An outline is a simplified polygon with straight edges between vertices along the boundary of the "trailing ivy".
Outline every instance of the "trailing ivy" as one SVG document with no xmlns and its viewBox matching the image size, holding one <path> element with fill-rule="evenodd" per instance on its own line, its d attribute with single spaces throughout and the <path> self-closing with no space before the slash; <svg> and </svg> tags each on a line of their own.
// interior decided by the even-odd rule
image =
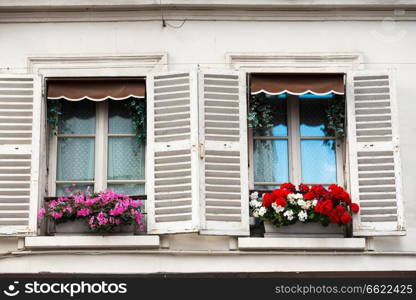
<svg viewBox="0 0 416 300">
<path fill-rule="evenodd" d="M 343 96 L 335 95 L 333 99 L 330 100 L 326 111 L 327 120 L 326 125 L 324 130 L 325 130 L 326 135 L 330 136 L 334 136 L 341 139 L 345 137 L 345 97 Z"/>
<path fill-rule="evenodd" d="M 248 127 L 253 128 L 268 128 L 274 125 L 273 121 L 274 121 L 273 115 L 274 115 L 275 108 L 272 102 L 266 100 L 266 95 L 263 93 L 259 93 L 261 94 L 251 95 L 249 101 L 249 106 L 247 119 L 248 121 Z"/>
<path fill-rule="evenodd" d="M 146 138 L 146 103 L 145 99 L 134 98 L 130 98 L 130 99 L 122 101 L 128 111 L 132 121 L 133 128 L 135 128 L 136 134 L 137 142 L 144 142 Z"/>
<path fill-rule="evenodd" d="M 274 126 L 274 116 L 277 111 L 277 106 L 273 104 L 274 99 L 270 101 L 263 92 L 255 95 L 251 95 L 249 101 L 249 106 L 247 118 L 248 122 L 248 127 L 253 128 L 268 128 Z M 333 99 L 329 100 L 327 108 L 325 112 L 327 118 L 324 130 L 327 136 L 334 136 L 341 139 L 345 137 L 345 97 L 340 95 L 335 95 Z"/>
<path fill-rule="evenodd" d="M 48 100 L 47 103 L 47 121 L 49 125 L 51 135 L 56 135 L 57 133 L 58 128 L 59 116 L 62 115 L 62 107 L 61 100 Z"/>
<path fill-rule="evenodd" d="M 133 98 L 129 98 L 131 99 L 123 100 L 122 102 L 128 111 L 132 121 L 133 128 L 135 128 L 136 136 L 138 142 L 144 142 L 146 138 L 146 101 L 143 99 Z M 62 114 L 62 101 L 66 100 L 47 100 L 47 121 L 50 127 L 50 131 L 51 135 L 56 135 L 58 128 L 59 118 Z"/>
</svg>

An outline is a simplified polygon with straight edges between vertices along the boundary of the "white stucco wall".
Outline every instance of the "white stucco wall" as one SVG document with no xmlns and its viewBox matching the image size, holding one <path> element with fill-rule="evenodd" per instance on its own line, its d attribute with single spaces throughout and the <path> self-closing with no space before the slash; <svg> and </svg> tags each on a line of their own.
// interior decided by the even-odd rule
<svg viewBox="0 0 416 300">
<path fill-rule="evenodd" d="M 415 140 L 416 124 L 415 120 L 416 106 L 415 76 L 416 66 L 415 50 L 416 46 L 416 22 L 393 22 L 388 19 L 384 21 L 277 22 L 217 21 L 186 21 L 181 28 L 163 27 L 161 21 L 135 22 L 113 22 L 0 24 L 0 73 L 15 72 L 25 74 L 28 56 L 43 56 L 65 54 L 108 54 L 113 55 L 129 53 L 156 52 L 168 52 L 169 70 L 180 70 L 196 64 L 203 66 L 221 68 L 225 67 L 225 53 L 232 52 L 356 52 L 362 53 L 366 69 L 395 69 L 397 77 L 397 92 L 399 108 L 399 123 L 401 142 L 402 168 L 407 229 L 407 236 L 390 238 L 375 238 L 375 251 L 416 252 L 416 204 L 413 198 L 416 193 L 416 173 Z M 214 237 L 210 242 L 219 244 L 217 248 L 222 250 L 228 247 L 228 239 Z M 0 252 L 8 251 L 13 247 L 13 243 L 0 238 Z M 176 238 L 172 243 L 177 249 L 181 249 L 181 242 L 189 248 L 187 241 Z M 180 25 L 181 22 L 169 21 L 173 25 Z"/>
</svg>

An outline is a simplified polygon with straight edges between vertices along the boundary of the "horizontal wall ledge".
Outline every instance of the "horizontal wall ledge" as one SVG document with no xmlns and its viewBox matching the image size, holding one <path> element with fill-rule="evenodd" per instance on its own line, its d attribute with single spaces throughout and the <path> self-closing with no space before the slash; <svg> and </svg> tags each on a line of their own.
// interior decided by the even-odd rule
<svg viewBox="0 0 416 300">
<path fill-rule="evenodd" d="M 242 238 L 238 238 L 238 248 L 241 250 L 348 250 L 361 251 L 365 250 L 366 243 L 365 242 L 365 238 L 286 238 L 282 237 L 276 238 Z"/>
<path fill-rule="evenodd" d="M 25 248 L 34 249 L 43 249 L 47 248 L 60 249 L 70 249 L 68 248 L 76 249 L 97 248 L 101 249 L 106 248 L 122 248 L 139 249 L 146 248 L 144 249 L 159 248 L 160 244 L 159 236 L 155 235 L 131 236 L 100 236 L 86 235 L 84 236 L 50 236 L 28 237 L 25 238 Z"/>
</svg>

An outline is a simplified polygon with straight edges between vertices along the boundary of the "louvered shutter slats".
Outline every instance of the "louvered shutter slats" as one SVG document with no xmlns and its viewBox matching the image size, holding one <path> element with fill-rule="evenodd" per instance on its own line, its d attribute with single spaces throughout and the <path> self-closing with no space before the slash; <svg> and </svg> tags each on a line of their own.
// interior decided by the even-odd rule
<svg viewBox="0 0 416 300">
<path fill-rule="evenodd" d="M 350 165 L 351 175 L 351 193 L 354 200 L 359 202 L 361 207 L 359 215 L 354 220 L 354 235 L 381 235 L 404 234 L 404 227 L 400 175 L 400 163 L 397 125 L 397 116 L 391 74 L 363 74 L 358 72 L 349 74 L 349 92 L 347 96 L 347 101 L 349 124 L 349 150 L 352 160 Z"/>
<path fill-rule="evenodd" d="M 27 229 L 29 224 L 31 189 L 31 158 L 32 130 L 33 98 L 33 77 L 16 75 L 17 76 L 3 76 L 0 76 L 0 232 L 4 234 L 15 234 Z"/>
<path fill-rule="evenodd" d="M 197 208 L 195 204 L 198 199 L 198 177 L 196 165 L 198 163 L 197 144 L 197 114 L 195 114 L 197 107 L 196 91 L 192 89 L 193 73 L 171 73 L 159 75 L 149 76 L 147 80 L 148 88 L 148 126 L 149 130 L 148 139 L 148 176 L 149 180 L 148 189 L 149 232 L 156 233 L 165 233 L 188 232 L 197 230 L 196 220 Z"/>
<path fill-rule="evenodd" d="M 200 129 L 200 139 L 205 148 L 203 160 L 201 164 L 201 177 L 202 225 L 201 234 L 248 235 L 248 214 L 246 210 L 248 195 L 246 156 L 247 143 L 246 138 L 246 122 L 245 117 L 246 111 L 245 82 L 239 72 L 231 72 L 201 71 L 199 79 Z"/>
</svg>

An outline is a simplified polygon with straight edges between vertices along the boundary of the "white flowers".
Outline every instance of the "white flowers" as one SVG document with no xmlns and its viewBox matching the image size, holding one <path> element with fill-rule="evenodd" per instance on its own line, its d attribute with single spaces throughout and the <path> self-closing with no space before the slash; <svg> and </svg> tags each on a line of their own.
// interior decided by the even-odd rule
<svg viewBox="0 0 416 300">
<path fill-rule="evenodd" d="M 288 194 L 287 198 L 290 204 L 295 204 L 297 200 L 299 200 L 303 199 L 303 195 L 299 193 L 293 194 L 295 193 L 292 193 Z"/>
<path fill-rule="evenodd" d="M 292 210 L 288 210 L 282 214 L 290 221 L 293 220 L 294 216 L 293 218 L 293 214 L 294 214 Z"/>
<path fill-rule="evenodd" d="M 250 202 L 250 206 L 253 208 L 258 208 L 262 206 L 262 202 L 261 202 L 257 200 L 251 200 Z"/>
<path fill-rule="evenodd" d="M 312 202 L 312 206 L 315 207 L 318 202 L 317 198 L 316 200 L 315 198 Z"/>
<path fill-rule="evenodd" d="M 259 196 L 258 197 L 258 192 L 254 192 L 250 195 L 250 199 L 253 200 L 257 200 Z"/>
<path fill-rule="evenodd" d="M 307 212 L 303 210 L 298 213 L 298 217 L 299 221 L 304 222 L 307 220 Z"/>
<path fill-rule="evenodd" d="M 262 206 L 258 211 L 259 216 L 265 216 L 263 215 L 267 212 L 267 208 L 266 208 Z"/>
<path fill-rule="evenodd" d="M 297 205 L 303 208 L 304 208 L 304 207 L 306 204 L 306 202 L 302 199 L 301 199 L 297 201 Z"/>
<path fill-rule="evenodd" d="M 272 203 L 271 207 L 272 205 L 272 208 L 277 212 L 275 213 L 279 213 L 283 211 L 284 211 L 285 208 L 281 206 L 276 204 L 277 203 Z"/>
</svg>

